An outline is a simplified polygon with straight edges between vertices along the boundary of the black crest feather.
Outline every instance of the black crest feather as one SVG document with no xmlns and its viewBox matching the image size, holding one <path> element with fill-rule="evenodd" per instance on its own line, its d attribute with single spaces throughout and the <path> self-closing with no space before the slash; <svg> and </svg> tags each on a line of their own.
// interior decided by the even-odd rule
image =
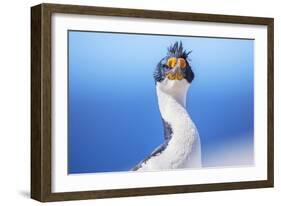
<svg viewBox="0 0 281 206">
<path fill-rule="evenodd" d="M 183 46 L 181 40 L 180 42 L 176 42 L 172 45 L 169 48 L 168 46 L 168 51 L 167 56 L 174 56 L 179 58 L 179 57 L 187 59 L 189 54 L 193 51 L 185 52 L 187 51 L 183 49 Z"/>
</svg>

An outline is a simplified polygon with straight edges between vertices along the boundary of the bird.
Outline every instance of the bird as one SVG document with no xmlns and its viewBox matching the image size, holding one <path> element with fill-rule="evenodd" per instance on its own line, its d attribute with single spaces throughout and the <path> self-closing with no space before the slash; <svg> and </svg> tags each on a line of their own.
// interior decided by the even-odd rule
<svg viewBox="0 0 281 206">
<path fill-rule="evenodd" d="M 164 134 L 164 139 L 163 143 L 153 150 L 150 154 L 130 170 L 135 171 L 152 171 L 178 169 L 189 168 L 202 168 L 201 157 L 201 145 L 199 133 L 195 124 L 186 109 L 186 99 L 189 88 L 195 76 L 189 62 L 189 55 L 192 51 L 187 52 L 183 47 L 182 42 L 177 41 L 168 47 L 166 56 L 160 60 L 155 69 L 153 75 L 155 82 L 158 105 L 163 124 Z"/>
</svg>

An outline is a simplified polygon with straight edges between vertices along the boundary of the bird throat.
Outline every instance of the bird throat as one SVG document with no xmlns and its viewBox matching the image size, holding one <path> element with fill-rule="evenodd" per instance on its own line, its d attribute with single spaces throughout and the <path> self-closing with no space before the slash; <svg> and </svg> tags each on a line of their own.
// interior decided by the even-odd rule
<svg viewBox="0 0 281 206">
<path fill-rule="evenodd" d="M 174 101 L 175 101 L 183 107 L 185 108 L 186 106 L 186 99 L 188 90 L 190 85 L 185 79 L 179 80 L 172 80 L 166 79 L 161 82 L 158 82 L 156 85 L 157 94 L 159 107 L 164 106 L 164 107 L 169 106 L 165 104 L 168 103 L 172 103 L 174 99 Z"/>
</svg>

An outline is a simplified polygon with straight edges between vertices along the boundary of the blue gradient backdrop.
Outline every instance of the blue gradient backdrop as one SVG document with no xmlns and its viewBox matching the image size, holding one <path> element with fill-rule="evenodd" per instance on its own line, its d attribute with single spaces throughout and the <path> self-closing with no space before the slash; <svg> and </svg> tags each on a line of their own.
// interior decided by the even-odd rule
<svg viewBox="0 0 281 206">
<path fill-rule="evenodd" d="M 123 34 L 89 32 L 69 31 L 69 60 L 68 139 L 68 170 L 69 174 L 78 173 L 121 171 L 128 170 L 149 154 L 153 149 L 163 142 L 163 130 L 155 92 L 155 85 L 152 74 L 156 65 L 160 59 L 166 55 L 166 48 L 176 41 L 182 41 L 185 49 L 193 51 L 190 56 L 192 68 L 195 74 L 195 78 L 189 91 L 188 98 L 188 110 L 199 131 L 202 147 L 202 159 L 204 167 L 244 165 L 253 163 L 253 54 L 254 40 L 170 36 Z"/>
</svg>

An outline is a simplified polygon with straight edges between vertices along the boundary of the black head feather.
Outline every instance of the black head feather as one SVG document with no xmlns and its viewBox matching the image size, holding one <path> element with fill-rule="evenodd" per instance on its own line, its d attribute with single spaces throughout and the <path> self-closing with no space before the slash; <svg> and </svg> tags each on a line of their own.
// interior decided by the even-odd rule
<svg viewBox="0 0 281 206">
<path fill-rule="evenodd" d="M 169 47 L 168 48 L 167 56 L 172 57 L 172 56 L 174 57 L 187 59 L 189 54 L 191 53 L 191 51 L 187 52 L 183 48 L 182 42 L 180 40 L 180 43 L 176 42 L 172 45 Z"/>
</svg>

